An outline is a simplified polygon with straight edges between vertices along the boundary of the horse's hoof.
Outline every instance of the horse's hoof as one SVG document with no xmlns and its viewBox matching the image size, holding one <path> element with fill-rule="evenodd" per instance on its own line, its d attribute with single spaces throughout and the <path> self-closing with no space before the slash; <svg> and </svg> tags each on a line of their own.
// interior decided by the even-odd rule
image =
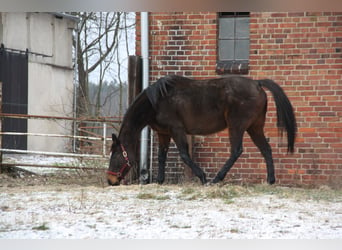
<svg viewBox="0 0 342 250">
<path fill-rule="evenodd" d="M 207 183 L 207 180 L 205 176 L 204 176 L 200 178 L 200 180 L 203 186 L 204 185 Z"/>
<path fill-rule="evenodd" d="M 218 180 L 220 179 L 216 177 L 211 181 L 212 184 L 216 184 L 220 182 L 222 180 Z"/>
<path fill-rule="evenodd" d="M 209 187 L 218 186 L 219 184 L 220 183 L 215 183 L 211 181 L 211 182 L 206 183 L 206 185 L 204 186 Z"/>
<path fill-rule="evenodd" d="M 275 182 L 277 180 L 273 177 L 274 178 L 267 179 L 267 183 L 271 185 L 273 185 Z"/>
</svg>

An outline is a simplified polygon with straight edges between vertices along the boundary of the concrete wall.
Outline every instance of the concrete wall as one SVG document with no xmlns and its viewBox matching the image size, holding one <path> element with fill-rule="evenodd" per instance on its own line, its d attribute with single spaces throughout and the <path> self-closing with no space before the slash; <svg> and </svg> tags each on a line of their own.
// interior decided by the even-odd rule
<svg viewBox="0 0 342 250">
<path fill-rule="evenodd" d="M 6 48 L 18 49 L 41 54 L 29 54 L 28 77 L 28 114 L 33 115 L 64 116 L 72 117 L 73 97 L 73 76 L 74 72 L 72 66 L 72 31 L 76 24 L 73 20 L 66 18 L 57 18 L 55 15 L 47 13 L 1 13 L 3 31 L 2 40 Z M 28 132 L 56 134 L 71 134 L 71 122 L 36 120 L 29 119 L 28 124 Z M 70 140 L 64 139 L 28 136 L 28 150 L 58 151 L 63 152 L 70 149 Z"/>
</svg>

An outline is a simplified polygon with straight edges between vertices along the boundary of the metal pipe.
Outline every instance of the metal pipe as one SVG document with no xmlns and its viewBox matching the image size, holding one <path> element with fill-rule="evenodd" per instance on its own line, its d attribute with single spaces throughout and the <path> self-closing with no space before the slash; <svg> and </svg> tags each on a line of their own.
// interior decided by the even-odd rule
<svg viewBox="0 0 342 250">
<path fill-rule="evenodd" d="M 68 169 L 87 170 L 91 170 L 104 172 L 103 171 L 107 169 L 105 168 L 87 167 L 79 167 L 71 165 L 70 166 L 66 165 L 61 166 L 59 165 L 49 165 L 41 164 L 19 163 L 6 163 L 6 162 L 2 164 L 7 167 L 18 167 L 18 168 L 22 167 L 26 167 L 43 168 L 51 168 L 64 169 Z"/>
<path fill-rule="evenodd" d="M 25 136 L 23 135 L 30 136 L 37 136 L 48 137 L 71 138 L 89 140 L 108 141 L 109 141 L 113 140 L 111 138 L 101 137 L 82 136 L 65 135 L 59 134 L 52 134 L 34 133 L 15 132 L 0 132 L 0 135 L 4 135 L 19 136 Z"/>
<path fill-rule="evenodd" d="M 23 119 L 41 119 L 60 120 L 75 120 L 78 122 L 96 122 L 101 123 L 99 122 L 116 123 L 121 123 L 122 121 L 122 117 L 120 116 L 107 117 L 89 118 L 86 117 L 82 118 L 83 117 L 78 118 L 66 117 L 54 116 L 36 115 L 20 114 L 4 113 L 0 113 L 0 118 L 4 118 Z M 117 119 L 118 120 L 113 120 L 113 119 Z"/>
<path fill-rule="evenodd" d="M 105 123 L 103 123 L 103 139 L 102 137 L 103 143 L 103 148 L 102 153 L 105 157 L 106 153 L 106 140 L 107 128 L 107 124 Z"/>
<path fill-rule="evenodd" d="M 66 153 L 50 152 L 40 151 L 22 150 L 10 149 L 6 149 L 0 148 L 0 150 L 1 152 L 25 154 L 34 154 L 45 155 L 54 156 L 71 157 L 75 157 L 94 158 L 107 158 L 108 160 L 109 155 L 104 157 L 103 155 L 85 154 Z"/>
<path fill-rule="evenodd" d="M 149 46 L 149 40 L 148 33 L 149 35 L 148 22 L 148 12 L 141 12 L 141 50 L 143 65 L 142 84 L 143 90 L 149 86 L 149 50 L 148 52 Z M 140 181 L 143 185 L 147 182 L 148 178 L 147 164 L 148 160 L 148 129 L 146 126 L 141 133 L 140 156 Z"/>
<path fill-rule="evenodd" d="M 72 128 L 74 137 L 72 143 L 73 147 L 73 151 L 75 154 L 76 150 L 76 144 L 77 128 L 76 120 L 77 116 L 77 99 L 78 79 L 78 39 L 79 39 L 78 35 L 80 22 L 79 23 L 79 20 L 77 21 L 76 32 L 74 28 L 75 36 L 75 52 L 74 71 L 73 91 L 73 119 L 74 117 Z"/>
</svg>

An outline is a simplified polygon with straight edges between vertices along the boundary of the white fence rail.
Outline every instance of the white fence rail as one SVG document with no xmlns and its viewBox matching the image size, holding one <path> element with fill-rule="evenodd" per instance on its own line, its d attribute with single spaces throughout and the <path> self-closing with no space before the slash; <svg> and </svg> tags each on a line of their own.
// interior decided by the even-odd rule
<svg viewBox="0 0 342 250">
<path fill-rule="evenodd" d="M 114 130 L 114 125 L 119 125 L 121 122 L 121 117 L 107 118 L 105 117 L 97 119 L 89 118 L 80 118 L 76 119 L 68 117 L 44 116 L 32 115 L 10 114 L 0 113 L 0 119 L 8 118 L 17 119 L 36 119 L 59 120 L 69 120 L 73 121 L 73 126 L 74 130 L 72 135 L 34 133 L 12 132 L 0 131 L 1 141 L 3 135 L 12 136 L 34 136 L 45 137 L 68 138 L 73 140 L 73 152 L 51 152 L 45 151 L 25 150 L 5 148 L 2 146 L 0 149 L 0 166 L 12 166 L 17 165 L 30 167 L 65 168 L 75 168 L 75 166 L 64 166 L 52 165 L 34 164 L 22 162 L 16 164 L 3 162 L 2 159 L 2 154 L 5 153 L 29 154 L 60 157 L 74 157 L 84 159 L 84 158 L 91 159 L 102 159 L 107 160 L 109 156 L 108 144 L 106 143 L 111 141 L 111 137 L 107 136 L 108 128 L 107 124 L 111 124 Z M 81 142 L 84 141 L 89 141 L 100 142 L 101 153 L 83 153 L 76 149 L 76 141 Z M 84 125 L 82 129 L 76 124 L 83 124 L 87 122 L 96 123 L 100 124 L 100 126 L 96 126 L 97 129 L 102 128 L 102 134 L 97 134 L 93 132 L 89 132 L 92 136 L 82 135 L 76 135 L 79 133 L 85 133 Z M 94 169 L 96 168 L 79 167 L 82 169 Z"/>
</svg>

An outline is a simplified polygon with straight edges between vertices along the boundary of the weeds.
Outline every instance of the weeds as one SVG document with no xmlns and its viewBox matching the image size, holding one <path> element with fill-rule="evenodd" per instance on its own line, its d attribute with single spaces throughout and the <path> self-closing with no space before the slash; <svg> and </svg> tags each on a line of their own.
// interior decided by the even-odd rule
<svg viewBox="0 0 342 250">
<path fill-rule="evenodd" d="M 43 231 L 49 230 L 50 228 L 45 224 L 47 223 L 43 223 L 42 225 L 34 227 L 32 227 L 32 230 Z"/>
<path fill-rule="evenodd" d="M 342 190 L 334 190 L 324 186 L 314 189 L 304 188 L 286 187 L 280 186 L 258 185 L 253 186 L 248 188 L 253 194 L 258 195 L 263 194 L 270 195 L 274 195 L 280 198 L 288 198 L 298 200 L 298 201 L 303 200 L 323 201 L 338 202 L 342 202 Z"/>
<path fill-rule="evenodd" d="M 195 189 L 192 187 L 186 187 L 184 188 L 183 188 L 181 192 L 183 196 L 184 195 L 189 195 L 195 193 Z"/>
<path fill-rule="evenodd" d="M 232 199 L 240 196 L 244 194 L 246 194 L 247 190 L 238 186 L 224 186 L 222 187 L 214 187 L 208 191 L 205 198 L 214 199 Z"/>
<path fill-rule="evenodd" d="M 233 233 L 231 234 L 235 233 L 239 233 L 240 232 L 239 229 L 235 228 L 231 228 L 233 229 L 230 229 L 230 233 Z"/>
<path fill-rule="evenodd" d="M 234 202 L 234 198 L 250 196 L 268 195 L 272 195 L 276 198 L 285 198 L 292 199 L 300 201 L 301 200 L 326 201 L 331 202 L 342 202 L 342 190 L 334 190 L 324 186 L 318 189 L 300 188 L 289 187 L 261 184 L 244 186 L 225 184 L 226 185 L 202 187 L 204 186 L 183 186 L 180 193 L 178 194 L 177 198 L 185 200 L 217 199 L 222 199 L 226 204 L 230 204 Z"/>
<path fill-rule="evenodd" d="M 338 202 L 342 202 L 342 190 L 334 190 L 327 187 L 322 187 L 318 189 L 299 188 L 279 186 L 274 185 L 270 186 L 265 184 L 249 185 L 244 186 L 228 184 L 209 186 L 196 185 L 170 186 L 160 186 L 151 184 L 153 185 L 142 186 L 140 187 L 141 191 L 137 196 L 138 199 L 161 200 L 168 200 L 172 199 L 172 191 L 178 190 L 174 193 L 175 198 L 186 201 L 213 199 L 221 199 L 226 204 L 233 204 L 235 198 L 265 195 L 271 195 L 277 198 L 293 199 L 298 201 L 303 200 Z"/>
<path fill-rule="evenodd" d="M 149 199 L 154 200 L 169 200 L 170 198 L 170 196 L 166 195 L 162 195 L 150 193 L 139 193 L 137 196 L 138 199 L 142 199 L 145 200 Z"/>
<path fill-rule="evenodd" d="M 170 228 L 183 229 L 190 229 L 191 227 L 191 225 L 184 225 L 182 226 L 173 224 L 173 225 L 170 226 Z"/>
<path fill-rule="evenodd" d="M 197 186 L 199 187 L 191 186 L 184 186 L 178 196 L 179 199 L 188 200 L 214 199 L 223 199 L 226 204 L 230 204 L 233 203 L 233 198 L 235 198 L 245 194 L 249 191 L 239 186 L 236 186 L 226 185 L 224 186 L 211 186 L 207 187 Z"/>
</svg>

